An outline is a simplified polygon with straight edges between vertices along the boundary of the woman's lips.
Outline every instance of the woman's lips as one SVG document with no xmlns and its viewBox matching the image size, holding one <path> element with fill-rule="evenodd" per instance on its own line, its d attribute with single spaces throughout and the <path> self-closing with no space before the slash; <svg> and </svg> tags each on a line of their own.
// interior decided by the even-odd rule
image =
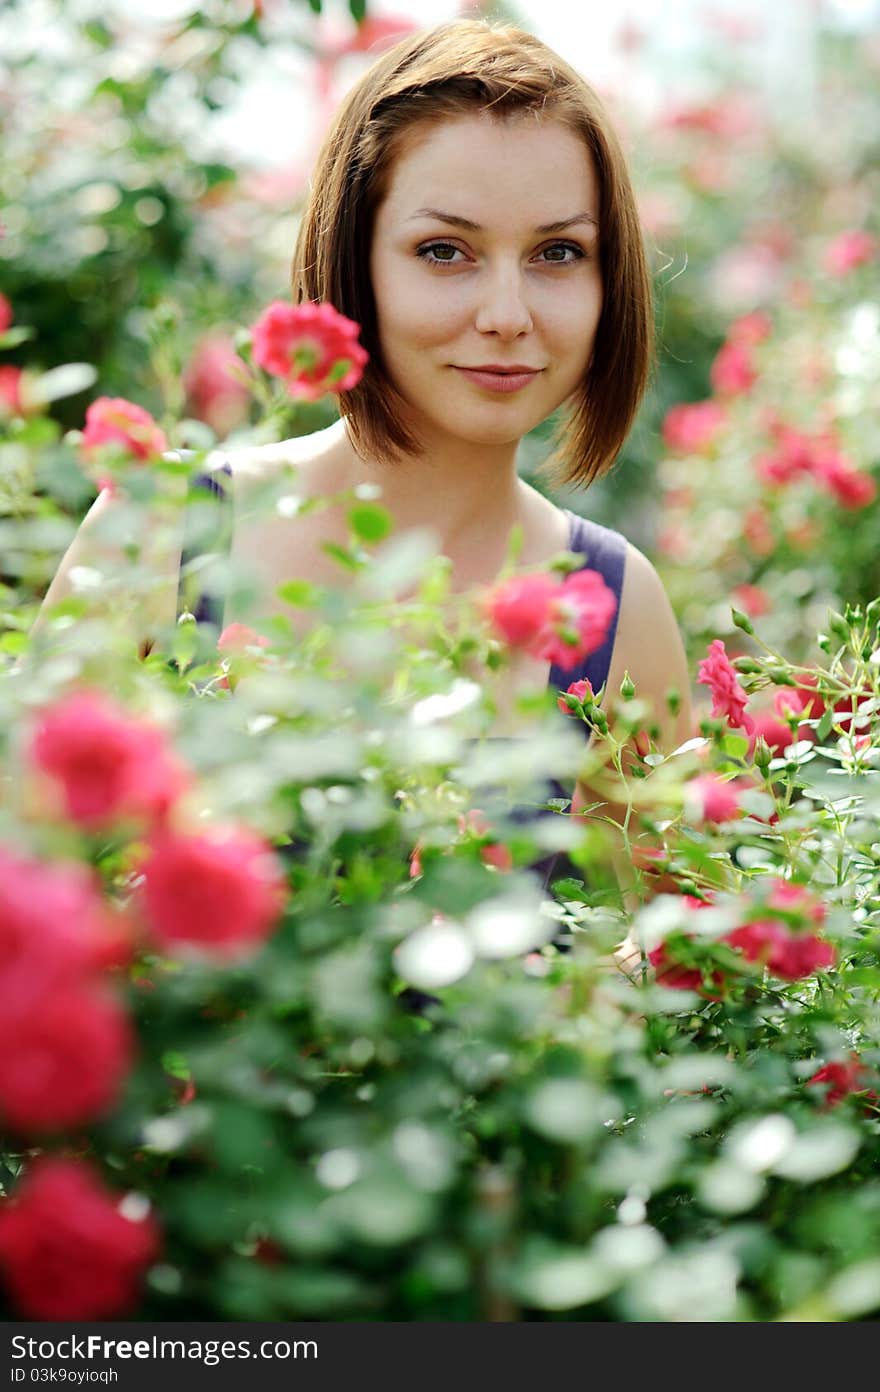
<svg viewBox="0 0 880 1392">
<path fill-rule="evenodd" d="M 476 385 L 495 392 L 508 393 L 516 391 L 532 382 L 539 374 L 538 370 L 533 371 L 512 373 L 505 373 L 490 371 L 483 371 L 458 367 L 455 369 Z"/>
</svg>

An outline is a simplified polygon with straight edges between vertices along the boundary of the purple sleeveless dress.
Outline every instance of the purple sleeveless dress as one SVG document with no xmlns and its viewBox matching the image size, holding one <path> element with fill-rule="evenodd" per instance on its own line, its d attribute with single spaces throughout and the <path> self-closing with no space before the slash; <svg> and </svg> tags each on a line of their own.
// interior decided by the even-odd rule
<svg viewBox="0 0 880 1392">
<path fill-rule="evenodd" d="M 617 608 L 605 642 L 585 660 L 568 668 L 552 665 L 548 684 L 554 692 L 564 692 L 574 682 L 587 679 L 595 692 L 607 681 L 616 636 L 627 549 L 626 539 L 619 533 L 565 509 L 569 521 L 569 550 L 583 557 L 583 565 L 599 573 L 617 601 Z M 223 506 L 206 536 L 205 527 L 198 538 L 188 535 L 184 542 L 178 597 L 178 615 L 184 608 L 184 574 L 186 566 L 208 551 L 223 555 L 228 549 L 231 533 L 230 509 Z M 546 891 L 554 880 L 569 877 L 582 878 L 582 874 L 563 853 L 552 853 L 530 867 Z M 229 500 L 219 476 L 231 474 L 229 465 L 225 464 L 214 473 L 197 475 L 191 482 L 191 497 L 194 501 L 206 492 L 225 504 Z M 198 622 L 212 624 L 221 632 L 223 625 L 223 602 L 209 593 L 201 592 L 191 610 Z M 401 1005 L 418 1012 L 437 999 L 408 987 L 401 995 Z M 544 816 L 557 815 L 551 810 L 515 806 L 508 811 L 511 819 L 522 824 Z M 574 788 L 565 789 L 557 780 L 547 779 L 546 798 L 570 800 Z M 298 849 L 295 843 L 279 849 L 282 855 L 296 856 Z M 566 949 L 565 939 L 557 939 L 557 946 Z M 591 736 L 588 727 L 583 725 L 585 740 Z M 570 714 L 562 719 L 575 719 Z"/>
</svg>

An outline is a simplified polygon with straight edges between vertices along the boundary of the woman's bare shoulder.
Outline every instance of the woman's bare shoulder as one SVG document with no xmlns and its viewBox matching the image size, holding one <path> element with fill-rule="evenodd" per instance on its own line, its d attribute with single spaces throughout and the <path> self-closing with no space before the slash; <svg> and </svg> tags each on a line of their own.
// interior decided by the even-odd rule
<svg viewBox="0 0 880 1392">
<path fill-rule="evenodd" d="M 317 487 L 319 476 L 326 473 L 328 465 L 338 451 L 344 433 L 343 422 L 337 421 L 325 429 L 282 441 L 259 445 L 245 444 L 219 447 L 208 456 L 207 467 L 210 472 L 225 468 L 232 475 L 234 491 L 239 492 L 250 486 L 274 482 L 289 474 L 306 490 Z"/>
</svg>

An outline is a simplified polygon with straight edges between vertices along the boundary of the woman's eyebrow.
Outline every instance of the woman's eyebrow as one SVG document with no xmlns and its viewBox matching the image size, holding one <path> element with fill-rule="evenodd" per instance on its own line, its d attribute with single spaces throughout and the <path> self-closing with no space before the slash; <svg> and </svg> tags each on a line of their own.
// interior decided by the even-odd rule
<svg viewBox="0 0 880 1392">
<path fill-rule="evenodd" d="M 431 208 L 420 208 L 407 220 L 412 220 L 422 217 L 429 217 L 471 231 L 480 232 L 486 229 L 466 218 Z M 545 224 L 534 229 L 537 234 L 546 234 L 558 232 L 577 224 L 588 224 L 598 228 L 597 219 L 587 212 L 581 212 L 571 217 Z"/>
</svg>

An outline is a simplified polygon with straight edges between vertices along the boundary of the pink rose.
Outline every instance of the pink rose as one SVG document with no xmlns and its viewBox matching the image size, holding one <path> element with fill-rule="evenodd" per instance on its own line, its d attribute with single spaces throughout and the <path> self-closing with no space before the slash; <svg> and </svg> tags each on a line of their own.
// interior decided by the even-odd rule
<svg viewBox="0 0 880 1392">
<path fill-rule="evenodd" d="M 590 681 L 584 679 L 573 682 L 569 685 L 565 694 L 575 697 L 578 701 L 583 702 L 594 694 Z M 560 695 L 557 700 L 557 705 L 563 714 L 572 714 L 564 695 Z"/>
<path fill-rule="evenodd" d="M 494 588 L 485 598 L 484 603 L 487 614 L 494 628 L 505 643 L 512 648 L 531 648 L 538 640 L 546 625 L 550 603 L 559 588 L 559 582 L 545 572 L 509 578 Z"/>
<path fill-rule="evenodd" d="M 151 1216 L 137 1220 L 123 1216 L 118 1197 L 105 1188 L 96 1171 L 87 1163 L 42 1155 L 28 1162 L 26 1172 L 10 1198 L 0 1199 L 0 1274 L 19 1313 L 26 1318 L 45 1321 L 94 1320 L 130 1314 L 136 1302 L 142 1273 L 159 1253 L 159 1229 Z"/>
<path fill-rule="evenodd" d="M 20 416 L 25 414 L 26 407 L 23 395 L 23 373 L 20 368 L 10 365 L 1 365 L 0 370 L 0 420 L 8 415 Z"/>
<path fill-rule="evenodd" d="M 246 419 L 249 389 L 237 374 L 243 371 L 243 365 L 229 336 L 215 333 L 204 336 L 197 345 L 183 378 L 191 413 L 208 423 L 217 435 L 222 438 Z"/>
<path fill-rule="evenodd" d="M 822 900 L 816 898 L 803 884 L 774 877 L 769 880 L 769 892 L 765 891 L 764 903 L 769 907 L 788 917 L 793 917 L 798 922 L 821 926 L 827 918 L 827 909 Z"/>
<path fill-rule="evenodd" d="M 560 589 L 552 596 L 545 628 L 536 641 L 534 653 L 565 670 L 574 667 L 602 646 L 616 614 L 618 600 L 597 571 L 582 569 L 567 575 Z"/>
<path fill-rule="evenodd" d="M 459 830 L 462 835 L 469 833 L 484 843 L 480 846 L 480 856 L 483 863 L 504 872 L 511 870 L 513 866 L 512 854 L 507 846 L 493 835 L 492 829 L 481 809 L 471 809 L 466 816 L 460 815 L 458 819 Z"/>
<path fill-rule="evenodd" d="M 164 950 L 191 949 L 223 957 L 239 956 L 256 950 L 275 928 L 284 906 L 286 886 L 281 866 L 266 843 L 247 828 L 224 828 L 186 835 L 160 830 L 152 836 L 143 869 L 142 906 L 152 937 Z"/>
<path fill-rule="evenodd" d="M 65 815 L 90 831 L 124 817 L 162 818 L 186 786 L 185 772 L 160 731 L 145 721 L 133 717 L 99 691 L 81 689 L 61 698 L 40 713 L 28 750 L 30 762 L 54 781 L 61 791 Z"/>
<path fill-rule="evenodd" d="M 846 276 L 855 269 L 873 260 L 877 256 L 878 244 L 876 238 L 864 230 L 854 229 L 839 234 L 826 245 L 823 257 L 824 268 L 828 274 L 838 277 Z"/>
<path fill-rule="evenodd" d="M 710 644 L 707 657 L 699 663 L 697 683 L 709 686 L 712 698 L 712 708 L 711 713 L 713 717 L 725 716 L 731 728 L 741 727 L 749 734 L 753 727 L 752 718 L 746 713 L 747 695 L 739 682 L 737 674 L 727 656 L 724 641 L 717 639 Z"/>
<path fill-rule="evenodd" d="M 269 647 L 269 640 L 264 636 L 259 634 L 249 626 L 236 622 L 228 625 L 224 628 L 217 641 L 217 649 L 222 653 L 238 653 L 246 651 L 250 647 Z"/>
<path fill-rule="evenodd" d="M 25 1134 L 39 1134 L 85 1124 L 104 1114 L 117 1102 L 133 1056 L 133 1037 L 126 1014 L 113 998 L 94 987 L 77 986 L 52 990 L 19 1009 L 7 1009 L 0 1017 L 0 1116 L 6 1124 Z"/>
<path fill-rule="evenodd" d="M 736 607 L 742 611 L 750 618 L 758 618 L 768 613 L 771 607 L 771 602 L 767 592 L 760 587 L 749 583 L 743 583 L 734 587 L 732 591 L 732 597 Z"/>
<path fill-rule="evenodd" d="M 686 815 L 695 820 L 708 823 L 719 823 L 729 821 L 741 815 L 740 797 L 739 790 L 730 782 L 710 773 L 696 776 L 686 787 Z"/>
<path fill-rule="evenodd" d="M 766 508 L 762 506 L 752 506 L 746 513 L 743 519 L 743 534 L 753 552 L 760 556 L 766 556 L 772 553 L 776 545 L 776 541 L 771 524 L 771 518 Z"/>
<path fill-rule="evenodd" d="M 723 396 L 730 397 L 747 393 L 757 380 L 758 374 L 753 363 L 749 349 L 750 345 L 745 342 L 728 340 L 718 352 L 710 370 L 710 379 L 714 390 Z"/>
<path fill-rule="evenodd" d="M 100 397 L 91 403 L 86 412 L 82 446 L 87 455 L 101 447 L 110 445 L 121 448 L 136 459 L 147 460 L 163 453 L 167 448 L 166 437 L 153 418 L 145 409 L 123 398 Z"/>
<path fill-rule="evenodd" d="M 0 292 L 0 334 L 5 333 L 12 323 L 14 317 L 12 307 L 8 299 Z"/>
<path fill-rule="evenodd" d="M 306 303 L 295 306 L 276 300 L 266 308 L 252 329 L 254 361 L 269 373 L 283 378 L 291 397 L 313 401 L 329 393 L 349 390 L 359 382 L 368 359 L 368 353 L 358 342 L 359 325 L 339 313 L 328 303 Z"/>
<path fill-rule="evenodd" d="M 729 341 L 745 344 L 756 344 L 767 340 L 772 332 L 772 321 L 766 312 L 758 310 L 743 315 L 738 318 L 730 325 L 727 336 Z"/>
<path fill-rule="evenodd" d="M 82 863 L 53 864 L 27 858 L 0 847 L 0 1019 L 60 986 L 87 981 L 103 967 L 124 962 L 129 954 L 120 931 L 100 897 L 96 879 Z"/>
<path fill-rule="evenodd" d="M 853 510 L 864 508 L 874 501 L 877 492 L 876 483 L 872 477 L 859 471 L 840 452 L 829 450 L 819 454 L 816 460 L 815 473 L 819 481 L 836 499 L 845 508 Z"/>
<path fill-rule="evenodd" d="M 712 399 L 693 403 L 676 404 L 667 412 L 662 429 L 664 444 L 672 451 L 684 454 L 697 454 L 708 450 L 714 443 L 726 420 L 726 413 L 722 405 Z"/>
<path fill-rule="evenodd" d="M 236 662 L 237 658 L 250 656 L 249 650 L 268 647 L 269 639 L 257 633 L 249 627 L 240 623 L 233 623 L 226 626 L 216 642 L 218 651 L 233 660 L 224 663 L 228 674 L 221 677 L 217 685 L 223 689 L 234 689 L 240 674 L 236 669 L 242 664 Z"/>
</svg>

